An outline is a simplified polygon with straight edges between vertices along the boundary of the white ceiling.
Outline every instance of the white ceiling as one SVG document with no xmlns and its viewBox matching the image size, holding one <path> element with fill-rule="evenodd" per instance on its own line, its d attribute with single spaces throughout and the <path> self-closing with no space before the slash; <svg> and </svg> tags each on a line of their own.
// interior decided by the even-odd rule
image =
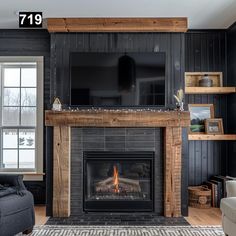
<svg viewBox="0 0 236 236">
<path fill-rule="evenodd" d="M 0 28 L 18 28 L 18 17 L 15 12 L 22 11 L 43 11 L 43 18 L 56 17 L 179 17 L 188 17 L 189 23 L 189 29 L 214 29 L 227 28 L 236 21 L 236 0 L 0 0 Z"/>
</svg>

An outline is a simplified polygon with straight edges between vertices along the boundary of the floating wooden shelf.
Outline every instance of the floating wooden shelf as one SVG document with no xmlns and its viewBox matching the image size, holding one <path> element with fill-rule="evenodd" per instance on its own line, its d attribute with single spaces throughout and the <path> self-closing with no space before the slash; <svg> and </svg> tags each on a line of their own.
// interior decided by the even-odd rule
<svg viewBox="0 0 236 236">
<path fill-rule="evenodd" d="M 229 140 L 236 140 L 236 134 L 220 134 L 216 135 L 210 134 L 189 134 L 188 136 L 188 140 L 201 140 L 199 141 L 204 140 L 223 140 L 221 141 L 226 140 L 226 141 Z"/>
<path fill-rule="evenodd" d="M 185 87 L 185 93 L 188 94 L 224 94 L 235 93 L 236 91 L 236 87 Z"/>
</svg>

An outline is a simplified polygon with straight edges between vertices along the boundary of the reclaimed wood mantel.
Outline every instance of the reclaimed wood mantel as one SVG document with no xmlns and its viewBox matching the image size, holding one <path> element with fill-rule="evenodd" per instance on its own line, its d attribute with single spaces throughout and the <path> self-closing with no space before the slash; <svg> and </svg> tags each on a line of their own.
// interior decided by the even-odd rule
<svg viewBox="0 0 236 236">
<path fill-rule="evenodd" d="M 182 128 L 190 126 L 190 116 L 189 112 L 166 111 L 144 110 L 134 110 L 130 109 L 126 110 L 84 109 L 86 110 L 66 111 L 60 111 L 58 112 L 49 110 L 45 112 L 45 126 L 54 126 L 54 134 L 53 167 L 53 217 L 66 217 L 70 216 L 70 193 L 71 189 L 70 182 L 70 127 L 161 127 L 165 128 L 164 153 L 164 215 L 167 217 L 177 217 L 181 216 L 181 181 L 182 149 Z"/>
</svg>

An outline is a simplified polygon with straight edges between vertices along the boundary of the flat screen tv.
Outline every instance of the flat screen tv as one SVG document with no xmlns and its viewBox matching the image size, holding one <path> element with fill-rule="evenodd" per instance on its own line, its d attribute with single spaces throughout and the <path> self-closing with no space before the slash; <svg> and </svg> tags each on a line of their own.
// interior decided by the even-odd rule
<svg viewBox="0 0 236 236">
<path fill-rule="evenodd" d="M 100 107 L 109 106 L 113 107 L 120 106 L 165 106 L 165 53 L 155 52 L 115 53 L 84 53 L 70 53 L 70 60 L 71 86 L 71 106 L 94 106 Z"/>
</svg>

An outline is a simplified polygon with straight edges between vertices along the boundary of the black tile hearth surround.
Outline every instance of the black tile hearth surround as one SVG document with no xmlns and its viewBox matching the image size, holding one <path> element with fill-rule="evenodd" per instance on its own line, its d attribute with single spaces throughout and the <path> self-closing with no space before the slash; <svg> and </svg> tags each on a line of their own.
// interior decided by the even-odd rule
<svg viewBox="0 0 236 236">
<path fill-rule="evenodd" d="M 115 225 L 119 226 L 152 226 L 150 225 L 157 226 L 188 226 L 189 224 L 184 217 L 169 217 L 159 216 L 158 214 L 150 213 L 141 214 L 141 213 L 124 214 L 114 213 L 107 214 L 98 213 L 94 214 L 93 212 L 89 214 L 85 214 L 76 216 L 72 216 L 65 218 L 62 217 L 58 218 L 52 217 L 47 221 L 46 225 L 85 225 L 98 226 L 96 225 L 107 226 Z"/>
<path fill-rule="evenodd" d="M 83 175 L 84 177 L 83 168 L 83 156 L 85 151 L 113 151 L 117 152 L 132 151 L 138 152 L 139 151 L 150 151 L 155 153 L 154 171 L 155 175 L 154 198 L 154 213 L 158 215 L 163 215 L 163 209 L 164 205 L 163 198 L 163 188 L 164 184 L 163 173 L 163 146 L 162 144 L 163 140 L 162 129 L 158 128 L 72 128 L 71 133 L 71 205 L 71 217 L 84 214 L 83 203 Z"/>
</svg>

